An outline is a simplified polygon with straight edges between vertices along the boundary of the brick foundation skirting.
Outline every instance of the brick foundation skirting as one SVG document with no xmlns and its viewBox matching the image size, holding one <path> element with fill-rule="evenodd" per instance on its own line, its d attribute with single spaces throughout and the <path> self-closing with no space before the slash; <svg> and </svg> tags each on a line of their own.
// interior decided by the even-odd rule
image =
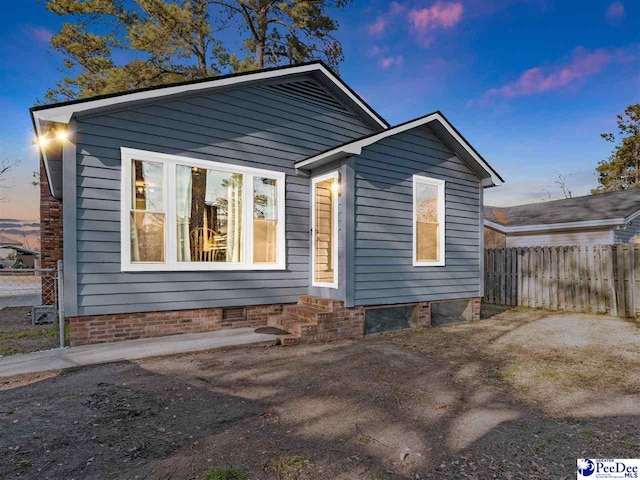
<svg viewBox="0 0 640 480">
<path fill-rule="evenodd" d="M 75 317 L 70 317 L 70 341 L 72 346 L 190 333 L 208 332 L 225 328 L 258 327 L 267 325 L 269 317 L 282 315 L 284 304 L 269 305 L 223 308 L 209 308 L 186 310 Z M 344 307 L 342 302 L 320 299 L 311 299 L 315 307 L 322 306 L 317 302 L 327 302 L 328 310 L 317 315 L 317 324 L 301 325 L 300 330 L 300 341 L 307 343 L 332 340 L 363 337 L 365 329 L 365 307 Z M 412 327 L 431 326 L 431 304 L 428 302 L 416 303 L 416 309 L 411 323 Z M 481 298 L 469 298 L 471 315 L 467 318 L 472 321 L 480 318 Z"/>
<path fill-rule="evenodd" d="M 68 318 L 70 325 L 70 342 L 72 346 L 119 341 L 189 333 L 209 332 L 225 328 L 258 327 L 267 325 L 267 320 L 270 315 L 276 315 L 282 313 L 282 305 L 245 306 L 243 315 L 223 320 L 223 308 L 208 308 L 188 310 L 166 311 L 75 317 Z"/>
<path fill-rule="evenodd" d="M 473 298 L 471 299 L 472 305 L 472 316 L 471 321 L 475 321 L 480 320 L 481 304 L 481 298 Z"/>
</svg>

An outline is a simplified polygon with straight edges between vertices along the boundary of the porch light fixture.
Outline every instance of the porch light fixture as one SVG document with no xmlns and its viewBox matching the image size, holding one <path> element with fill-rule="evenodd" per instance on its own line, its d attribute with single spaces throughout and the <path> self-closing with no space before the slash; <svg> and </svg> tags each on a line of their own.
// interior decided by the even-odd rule
<svg viewBox="0 0 640 480">
<path fill-rule="evenodd" d="M 65 129 L 58 129 L 56 132 L 56 139 L 62 142 L 68 139 L 68 131 Z"/>
<path fill-rule="evenodd" d="M 69 133 L 67 129 L 62 127 L 56 128 L 52 128 L 40 135 L 36 137 L 35 143 L 41 148 L 45 149 L 44 148 L 51 144 L 52 140 L 56 140 L 62 143 L 69 138 Z"/>
<path fill-rule="evenodd" d="M 34 143 L 35 143 L 42 148 L 45 148 L 50 142 L 50 138 L 49 138 L 46 136 L 39 136 L 41 137 L 37 137 Z"/>
<path fill-rule="evenodd" d="M 337 181 L 333 183 L 332 188 L 333 193 L 337 194 L 339 198 L 340 197 L 342 193 L 342 189 L 341 176 L 339 172 L 338 173 Z"/>
</svg>

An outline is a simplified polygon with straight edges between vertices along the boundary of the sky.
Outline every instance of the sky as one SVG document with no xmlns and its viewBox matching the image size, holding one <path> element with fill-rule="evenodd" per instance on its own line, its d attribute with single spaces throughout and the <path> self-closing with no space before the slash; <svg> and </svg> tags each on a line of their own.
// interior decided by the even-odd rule
<svg viewBox="0 0 640 480">
<path fill-rule="evenodd" d="M 485 191 L 485 204 L 503 206 L 537 202 L 549 196 L 561 197 L 553 176 L 563 174 L 574 196 L 587 194 L 596 184 L 595 166 L 609 155 L 613 146 L 601 139 L 600 132 L 615 132 L 616 116 L 640 98 L 640 2 L 629 0 L 598 1 L 582 0 L 464 0 L 438 1 L 424 0 L 372 1 L 354 0 L 346 9 L 336 12 L 340 27 L 336 35 L 343 45 L 345 59 L 338 70 L 342 78 L 393 125 L 440 109 L 507 182 L 502 186 Z M 0 218 L 38 219 L 38 189 L 31 185 L 33 171 L 39 167 L 28 109 L 63 75 L 59 70 L 61 59 L 48 50 L 49 39 L 60 28 L 61 19 L 45 10 L 42 1 L 24 0 L 4 3 L 0 8 L 0 109 L 5 117 L 0 134 L 0 158 L 22 161 L 7 183 L 1 186 Z"/>
</svg>

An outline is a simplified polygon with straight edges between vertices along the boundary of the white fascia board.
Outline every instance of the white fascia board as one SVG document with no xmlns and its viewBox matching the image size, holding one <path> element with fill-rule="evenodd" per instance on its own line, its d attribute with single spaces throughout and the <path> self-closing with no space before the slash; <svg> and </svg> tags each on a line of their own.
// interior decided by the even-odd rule
<svg viewBox="0 0 640 480">
<path fill-rule="evenodd" d="M 303 169 L 326 163 L 328 158 L 334 159 L 340 156 L 359 155 L 362 149 L 388 137 L 422 126 L 435 121 L 439 122 L 448 132 L 490 176 L 493 185 L 497 186 L 503 183 L 486 163 L 479 156 L 470 146 L 439 113 L 434 113 L 407 123 L 390 128 L 379 133 L 344 145 L 296 163 L 295 167 L 299 169 Z"/>
<path fill-rule="evenodd" d="M 626 224 L 630 223 L 632 221 L 639 216 L 640 216 L 640 209 L 632 214 L 626 217 L 625 216 L 624 223 Z"/>
<path fill-rule="evenodd" d="M 40 122 L 37 118 L 35 122 L 36 134 L 36 144 L 42 155 L 43 163 L 45 168 L 45 172 L 49 189 L 51 196 L 55 198 L 55 193 L 53 189 L 53 183 L 51 179 L 49 164 L 46 150 L 46 146 L 42 147 L 38 144 L 38 139 L 42 138 L 42 134 Z"/>
<path fill-rule="evenodd" d="M 248 82 L 270 79 L 312 72 L 320 72 L 367 114 L 377 123 L 384 128 L 388 128 L 386 123 L 369 108 L 326 68 L 320 64 L 309 64 L 252 73 L 224 78 L 214 79 L 210 81 L 163 87 L 137 92 L 93 100 L 32 111 L 36 120 L 50 121 L 68 124 L 73 114 L 89 110 L 112 106 L 124 103 L 145 100 L 217 87 L 231 86 Z"/>
<path fill-rule="evenodd" d="M 624 218 L 614 218 L 612 219 L 597 220 L 589 221 L 567 222 L 563 223 L 517 226 L 505 226 L 489 221 L 485 219 L 484 224 L 486 226 L 504 233 L 523 233 L 547 231 L 575 229 L 598 228 L 603 228 L 616 226 L 625 224 L 626 223 Z"/>
</svg>

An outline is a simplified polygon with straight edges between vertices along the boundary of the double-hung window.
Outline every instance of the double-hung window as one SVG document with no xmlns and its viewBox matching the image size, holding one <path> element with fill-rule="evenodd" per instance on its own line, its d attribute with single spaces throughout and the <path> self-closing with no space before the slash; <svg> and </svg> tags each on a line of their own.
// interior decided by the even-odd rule
<svg viewBox="0 0 640 480">
<path fill-rule="evenodd" d="M 413 266 L 445 266 L 445 181 L 422 176 L 413 175 Z"/>
<path fill-rule="evenodd" d="M 136 150 L 122 147 L 122 210 L 121 215 L 122 271 L 173 270 L 260 270 L 285 268 L 285 173 Z"/>
</svg>

